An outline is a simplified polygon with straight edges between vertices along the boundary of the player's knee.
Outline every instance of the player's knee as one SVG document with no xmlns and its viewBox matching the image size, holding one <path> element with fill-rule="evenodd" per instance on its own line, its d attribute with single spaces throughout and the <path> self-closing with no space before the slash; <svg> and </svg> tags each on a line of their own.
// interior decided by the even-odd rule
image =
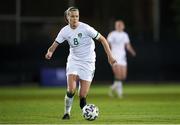
<svg viewBox="0 0 180 125">
<path fill-rule="evenodd" d="M 121 80 L 125 80 L 126 79 L 126 75 L 118 75 L 117 74 L 116 79 Z"/>
<path fill-rule="evenodd" d="M 116 78 L 118 80 L 122 80 L 124 78 L 120 75 L 117 75 Z"/>
</svg>

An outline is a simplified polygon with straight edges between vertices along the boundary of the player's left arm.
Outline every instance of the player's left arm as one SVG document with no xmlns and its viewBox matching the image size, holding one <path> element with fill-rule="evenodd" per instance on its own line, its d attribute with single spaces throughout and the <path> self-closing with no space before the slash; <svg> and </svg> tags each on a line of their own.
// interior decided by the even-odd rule
<svg viewBox="0 0 180 125">
<path fill-rule="evenodd" d="M 126 48 L 129 53 L 134 57 L 136 56 L 136 52 L 132 46 L 130 42 L 129 42 L 127 43 L 126 44 Z"/>
<path fill-rule="evenodd" d="M 100 43 L 101 41 L 101 43 L 103 46 L 106 53 L 107 54 L 109 63 L 112 65 L 116 63 L 116 61 L 113 57 L 111 52 L 110 47 L 107 41 L 104 36 L 103 37 L 100 33 L 99 35 L 100 35 L 98 39 L 97 39 Z"/>
</svg>

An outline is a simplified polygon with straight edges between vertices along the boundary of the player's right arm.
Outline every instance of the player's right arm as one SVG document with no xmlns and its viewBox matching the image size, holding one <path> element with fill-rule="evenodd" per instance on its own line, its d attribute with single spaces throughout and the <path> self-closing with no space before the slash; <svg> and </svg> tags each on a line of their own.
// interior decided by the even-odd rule
<svg viewBox="0 0 180 125">
<path fill-rule="evenodd" d="M 59 43 L 58 44 L 55 40 L 52 45 L 51 45 L 47 51 L 46 56 L 45 54 L 45 58 L 49 60 L 49 58 L 50 60 L 52 56 L 57 47 L 58 47 Z"/>
<path fill-rule="evenodd" d="M 64 36 L 65 32 L 64 31 L 65 28 L 62 28 L 60 32 L 58 34 L 55 40 L 49 48 L 45 56 L 46 59 L 51 59 L 52 56 L 59 44 L 60 44 L 65 41 Z"/>
</svg>

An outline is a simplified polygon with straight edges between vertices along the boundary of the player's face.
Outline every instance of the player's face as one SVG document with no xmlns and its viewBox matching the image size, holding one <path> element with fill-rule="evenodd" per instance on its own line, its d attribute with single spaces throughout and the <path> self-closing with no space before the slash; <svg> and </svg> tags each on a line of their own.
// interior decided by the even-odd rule
<svg viewBox="0 0 180 125">
<path fill-rule="evenodd" d="M 79 18 L 79 11 L 70 11 L 69 14 L 69 24 L 70 24 L 72 28 L 76 28 L 78 26 Z"/>
<path fill-rule="evenodd" d="M 123 31 L 125 27 L 123 22 L 119 21 L 118 20 L 115 24 L 115 29 L 118 31 Z"/>
</svg>

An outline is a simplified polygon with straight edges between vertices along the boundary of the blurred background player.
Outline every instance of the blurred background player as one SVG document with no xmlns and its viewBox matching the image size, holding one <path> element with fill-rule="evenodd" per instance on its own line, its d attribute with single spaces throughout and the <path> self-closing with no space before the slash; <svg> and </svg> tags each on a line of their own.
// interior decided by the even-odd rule
<svg viewBox="0 0 180 125">
<path fill-rule="evenodd" d="M 79 90 L 80 108 L 82 109 L 86 104 L 86 97 L 88 93 L 91 83 L 92 80 L 94 76 L 95 68 L 95 59 L 96 55 L 94 49 L 95 49 L 95 45 L 93 39 L 93 38 L 96 39 L 101 42 L 104 48 L 108 58 L 109 62 L 111 65 L 116 62 L 111 53 L 107 40 L 99 33 L 93 28 L 85 23 L 79 22 L 79 11 L 78 9 L 74 7 L 70 7 L 65 13 L 65 21 L 69 24 L 67 25 L 61 29 L 58 35 L 53 43 L 48 50 L 46 55 L 46 59 L 51 59 L 52 56 L 58 45 L 66 40 L 67 40 L 70 46 L 70 51 L 67 62 L 66 66 L 67 84 L 67 92 L 65 96 L 65 110 L 64 115 L 61 119 L 70 119 L 70 114 L 73 101 L 73 99 L 76 89 L 76 84 L 78 80 L 80 85 Z"/>
<path fill-rule="evenodd" d="M 110 87 L 109 96 L 113 97 L 115 94 L 120 98 L 122 97 L 123 91 L 122 81 L 126 79 L 127 73 L 127 65 L 126 54 L 126 50 L 134 57 L 136 56 L 136 52 L 135 51 L 130 43 L 129 37 L 127 33 L 125 31 L 124 33 L 125 26 L 124 22 L 122 20 L 119 20 L 115 21 L 115 30 L 110 33 L 109 34 L 107 39 L 110 45 L 110 47 L 112 51 L 112 53 L 117 62 L 116 64 L 112 66 L 112 68 L 114 76 L 114 81 L 112 86 Z"/>
</svg>

